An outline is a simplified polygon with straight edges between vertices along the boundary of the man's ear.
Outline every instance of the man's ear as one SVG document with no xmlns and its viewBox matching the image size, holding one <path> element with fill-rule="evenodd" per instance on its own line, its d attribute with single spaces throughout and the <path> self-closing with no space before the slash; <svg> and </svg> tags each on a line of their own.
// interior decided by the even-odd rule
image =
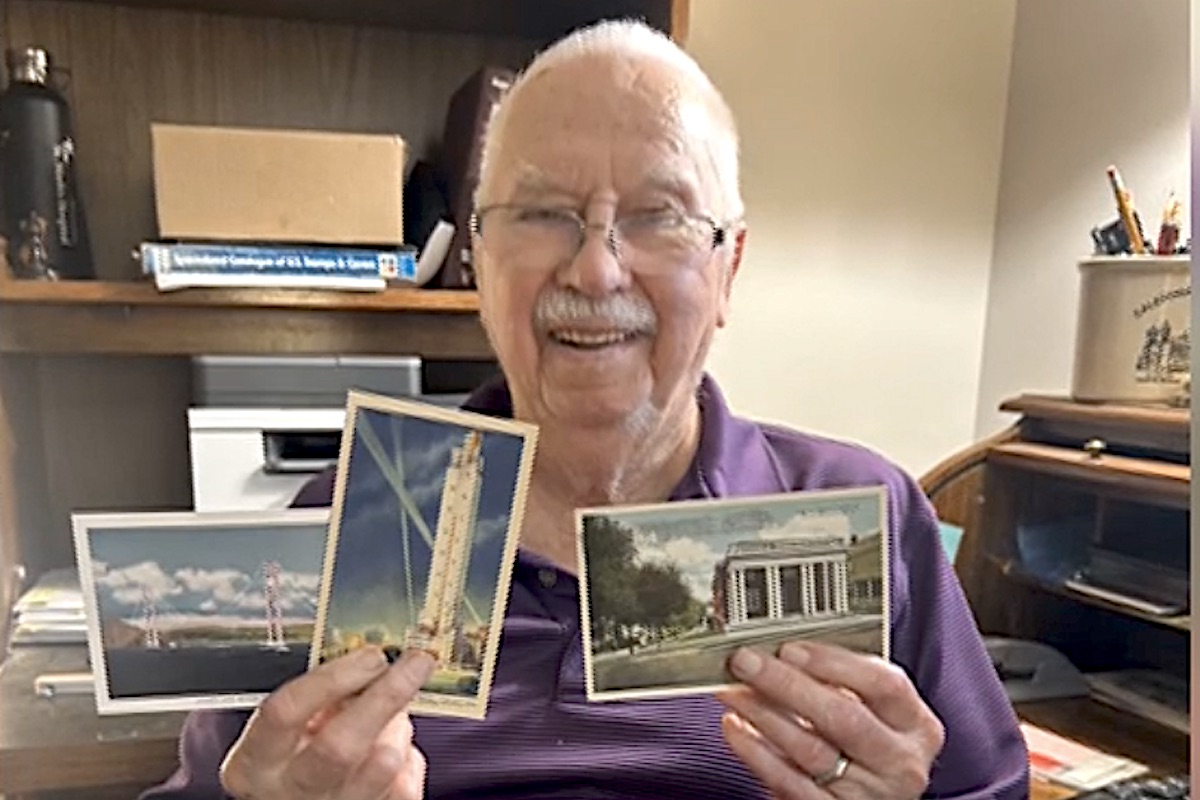
<svg viewBox="0 0 1200 800">
<path fill-rule="evenodd" d="M 723 272 L 717 319 L 717 326 L 722 327 L 726 326 L 730 313 L 730 305 L 733 281 L 736 276 L 741 263 L 744 251 L 747 231 L 745 226 L 739 226 L 734 234 L 732 253 L 726 262 Z"/>
</svg>

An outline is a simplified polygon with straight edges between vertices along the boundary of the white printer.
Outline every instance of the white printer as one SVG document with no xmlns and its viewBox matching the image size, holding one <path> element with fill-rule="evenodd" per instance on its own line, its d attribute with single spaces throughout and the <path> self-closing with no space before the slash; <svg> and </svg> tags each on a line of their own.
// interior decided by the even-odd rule
<svg viewBox="0 0 1200 800">
<path fill-rule="evenodd" d="M 228 511 L 286 507 L 306 480 L 337 461 L 347 390 L 354 388 L 390 396 L 409 397 L 452 407 L 461 404 L 464 394 L 422 394 L 422 361 L 417 357 L 332 356 L 200 356 L 193 359 L 193 403 L 188 412 L 190 461 L 194 509 L 198 511 Z"/>
</svg>

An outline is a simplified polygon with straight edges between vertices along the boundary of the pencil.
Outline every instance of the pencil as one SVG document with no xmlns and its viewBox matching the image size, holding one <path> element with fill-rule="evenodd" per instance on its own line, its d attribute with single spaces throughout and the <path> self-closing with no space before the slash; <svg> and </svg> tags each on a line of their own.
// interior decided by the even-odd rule
<svg viewBox="0 0 1200 800">
<path fill-rule="evenodd" d="M 1125 228 L 1134 253 L 1140 255 L 1146 253 L 1146 247 L 1135 218 L 1129 193 L 1124 186 L 1119 173 L 1115 165 L 1110 165 L 1107 169 L 1108 178 L 1114 194 L 1121 219 Z"/>
</svg>

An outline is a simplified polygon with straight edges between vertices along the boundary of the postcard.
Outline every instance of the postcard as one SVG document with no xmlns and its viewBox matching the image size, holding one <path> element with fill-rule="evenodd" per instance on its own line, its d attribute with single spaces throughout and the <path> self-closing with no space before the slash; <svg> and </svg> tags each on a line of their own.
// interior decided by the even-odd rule
<svg viewBox="0 0 1200 800">
<path fill-rule="evenodd" d="M 316 616 L 318 591 L 329 516 L 329 509 L 276 509 L 267 511 L 225 512 L 148 511 L 125 513 L 75 513 L 72 518 L 76 558 L 88 627 L 88 641 L 98 714 L 114 714 L 217 708 L 252 708 L 282 683 L 306 671 Z"/>
<path fill-rule="evenodd" d="M 424 649 L 436 657 L 438 666 L 409 709 L 416 714 L 482 719 L 486 712 L 536 445 L 536 427 L 524 423 L 352 390 L 348 397 L 320 595 L 311 666 L 371 643 L 382 647 L 391 659 L 410 647 Z"/>
<path fill-rule="evenodd" d="M 577 519 L 583 642 L 587 695 L 592 702 L 710 693 L 736 683 L 726 665 L 735 648 L 748 645 L 773 654 L 784 642 L 810 639 L 888 658 L 888 561 L 886 495 L 883 486 L 788 493 L 747 498 L 679 501 L 660 504 L 579 509 Z"/>
</svg>

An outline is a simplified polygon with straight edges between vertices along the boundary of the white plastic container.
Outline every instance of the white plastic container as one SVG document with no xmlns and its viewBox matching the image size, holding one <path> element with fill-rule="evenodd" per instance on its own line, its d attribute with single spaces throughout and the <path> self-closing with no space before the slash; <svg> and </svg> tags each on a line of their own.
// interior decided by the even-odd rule
<svg viewBox="0 0 1200 800">
<path fill-rule="evenodd" d="M 1077 322 L 1072 391 L 1074 399 L 1087 402 L 1175 403 L 1182 397 L 1190 382 L 1190 322 L 1191 294 L 1190 255 L 1176 256 L 1121 256 L 1088 258 L 1080 261 L 1080 299 Z"/>
</svg>

